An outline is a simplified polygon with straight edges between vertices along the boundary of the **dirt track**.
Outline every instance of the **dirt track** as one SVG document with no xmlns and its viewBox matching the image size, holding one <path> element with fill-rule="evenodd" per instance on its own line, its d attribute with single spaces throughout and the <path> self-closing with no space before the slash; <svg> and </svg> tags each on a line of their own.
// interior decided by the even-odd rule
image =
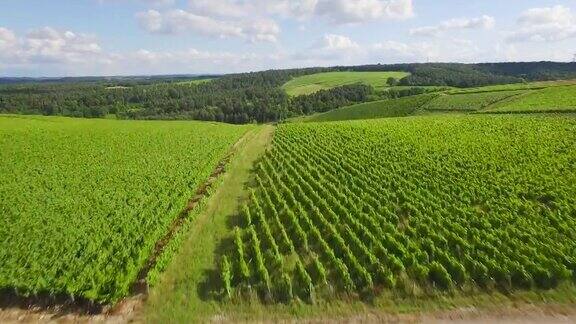
<svg viewBox="0 0 576 324">
<path fill-rule="evenodd" d="M 520 323 L 524 324 L 541 323 L 576 323 L 576 306 L 552 305 L 537 306 L 533 305 L 525 305 L 514 308 L 509 308 L 485 310 L 480 310 L 473 308 L 465 308 L 426 314 L 403 314 L 397 315 L 373 313 L 341 318 L 304 320 L 303 322 L 324 323 Z M 0 310 L 0 323 L 83 323 L 87 322 L 94 323 L 125 323 L 132 322 L 133 316 L 132 305 L 127 304 L 122 313 L 117 315 L 103 315 L 85 316 L 73 314 L 60 315 L 54 312 L 49 312 L 42 310 L 24 310 L 16 308 Z M 218 322 L 227 322 L 223 318 L 219 318 Z"/>
</svg>

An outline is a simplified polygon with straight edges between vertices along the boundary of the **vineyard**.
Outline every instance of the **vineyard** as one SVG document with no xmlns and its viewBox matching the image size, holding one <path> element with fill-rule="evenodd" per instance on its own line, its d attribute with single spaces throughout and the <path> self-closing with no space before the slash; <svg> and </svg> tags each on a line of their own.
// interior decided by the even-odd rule
<svg viewBox="0 0 576 324">
<path fill-rule="evenodd" d="M 576 121 L 570 118 L 510 116 L 435 116 L 329 123 L 292 123 L 278 126 L 271 148 L 257 165 L 249 200 L 237 217 L 237 226 L 231 230 L 226 250 L 220 258 L 220 295 L 225 300 L 242 300 L 255 293 L 262 301 L 276 303 L 297 299 L 310 303 L 320 300 L 362 298 L 392 291 L 413 296 L 424 296 L 444 291 L 508 291 L 555 287 L 576 279 Z"/>
<path fill-rule="evenodd" d="M 320 114 L 309 116 L 303 120 L 310 122 L 317 122 L 338 121 L 364 119 L 372 119 L 392 117 L 402 117 L 412 115 L 430 101 L 436 95 L 432 94 L 424 94 L 422 95 L 412 96 L 395 99 L 390 99 L 358 104 L 337 109 Z"/>
<path fill-rule="evenodd" d="M 44 294 L 85 298 L 97 302 L 113 302 L 126 295 L 159 240 L 168 232 L 173 221 L 182 212 L 200 184 L 206 180 L 230 148 L 250 127 L 196 122 L 135 122 L 58 118 L 2 116 L 0 120 L 0 230 L 0 289 L 15 291 L 20 295 L 35 295 Z"/>
<path fill-rule="evenodd" d="M 573 85 L 569 86 L 562 86 L 550 87 L 540 90 L 531 92 L 525 95 L 521 96 L 516 100 L 502 102 L 489 109 L 490 112 L 565 112 L 576 111 L 576 86 Z"/>
<path fill-rule="evenodd" d="M 423 109 L 427 110 L 444 111 L 474 111 L 483 109 L 491 105 L 501 101 L 524 93 L 524 91 L 497 91 L 493 92 L 471 93 L 461 94 L 441 95 L 436 97 L 425 105 L 424 105 Z"/>
</svg>

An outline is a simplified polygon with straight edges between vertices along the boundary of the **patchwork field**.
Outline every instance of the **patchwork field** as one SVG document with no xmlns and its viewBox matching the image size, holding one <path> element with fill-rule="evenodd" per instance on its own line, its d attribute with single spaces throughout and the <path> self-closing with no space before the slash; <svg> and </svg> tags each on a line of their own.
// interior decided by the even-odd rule
<svg viewBox="0 0 576 324">
<path fill-rule="evenodd" d="M 456 89 L 440 91 L 436 93 L 381 100 L 352 105 L 313 115 L 295 118 L 291 121 L 319 122 L 385 118 L 394 117 L 402 117 L 421 114 L 450 112 L 469 113 L 479 112 L 484 113 L 505 113 L 572 112 L 576 111 L 576 86 L 573 85 L 573 81 L 557 81 L 553 82 L 538 82 L 523 84 L 500 85 L 468 89 Z"/>
<path fill-rule="evenodd" d="M 392 77 L 400 80 L 410 74 L 403 72 L 325 72 L 297 77 L 283 85 L 282 87 L 290 96 L 296 96 L 310 94 L 322 90 L 355 83 L 361 83 L 373 86 L 376 90 L 381 90 L 388 87 L 387 82 L 388 78 Z"/>
<path fill-rule="evenodd" d="M 390 292 L 404 296 L 421 297 L 448 290 L 469 293 L 553 288 L 576 280 L 576 208 L 576 122 L 573 118 L 510 116 L 431 116 L 330 123 L 292 123 L 278 126 L 271 148 L 257 167 L 250 200 L 232 223 L 238 225 L 227 234 L 226 252 L 220 258 L 220 284 L 217 292 L 221 298 L 237 302 L 257 296 L 264 303 L 288 302 L 297 299 L 311 304 L 321 300 L 362 300 Z"/>
<path fill-rule="evenodd" d="M 60 295 L 85 298 L 96 302 L 113 302 L 126 295 L 158 242 L 170 229 L 173 222 L 184 209 L 199 185 L 207 179 L 230 148 L 251 127 L 199 122 L 145 122 L 38 117 L 0 116 L 0 239 L 0 289 L 15 291 L 22 295 Z"/>
</svg>

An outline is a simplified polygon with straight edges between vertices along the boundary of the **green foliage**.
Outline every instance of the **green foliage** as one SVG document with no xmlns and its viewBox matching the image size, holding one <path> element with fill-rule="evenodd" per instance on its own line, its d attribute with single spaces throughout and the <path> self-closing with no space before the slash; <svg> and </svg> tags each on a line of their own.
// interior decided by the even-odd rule
<svg viewBox="0 0 576 324">
<path fill-rule="evenodd" d="M 278 126 L 272 146 L 256 169 L 254 191 L 248 207 L 253 215 L 258 215 L 258 225 L 247 227 L 255 243 L 258 239 L 265 261 L 262 271 L 270 275 L 256 278 L 259 284 L 272 286 L 275 293 L 271 301 L 284 302 L 289 292 L 288 277 L 293 285 L 293 298 L 311 302 L 319 298 L 335 298 L 348 295 L 368 295 L 384 290 L 403 290 L 414 283 L 424 294 L 460 289 L 503 290 L 553 288 L 566 281 L 573 281 L 576 268 L 576 221 L 573 216 L 576 211 L 576 173 L 571 170 L 576 154 L 576 121 L 570 118 L 552 117 L 461 115 L 457 116 L 435 116 L 323 123 L 289 123 Z M 273 241 L 281 242 L 293 240 L 294 249 L 276 249 Z M 273 264 L 279 253 L 282 260 L 296 260 L 279 269 Z M 252 257 L 254 268 L 260 267 L 258 257 Z"/>
<path fill-rule="evenodd" d="M 0 170 L 2 177 L 0 184 L 0 256 L 0 288 L 17 288 L 22 294 L 63 293 L 100 302 L 113 302 L 125 296 L 154 249 L 155 244 L 167 233 L 173 221 L 181 212 L 200 184 L 207 179 L 229 148 L 248 128 L 244 127 L 193 122 L 131 122 L 108 120 L 88 120 L 52 117 L 0 116 Z M 175 249 L 170 244 L 168 253 L 159 257 L 158 269 L 164 267 Z"/>
<path fill-rule="evenodd" d="M 290 109 L 292 115 L 306 115 L 318 112 L 323 112 L 360 102 L 367 101 L 373 92 L 373 88 L 369 86 L 361 84 L 351 84 L 325 90 L 321 90 L 312 94 L 295 97 L 290 99 Z"/>
<path fill-rule="evenodd" d="M 230 299 L 232 296 L 232 285 L 231 287 L 232 279 L 232 272 L 230 264 L 226 255 L 222 257 L 221 266 L 221 277 L 223 280 L 222 285 L 224 292 L 224 294 L 225 298 Z"/>
</svg>

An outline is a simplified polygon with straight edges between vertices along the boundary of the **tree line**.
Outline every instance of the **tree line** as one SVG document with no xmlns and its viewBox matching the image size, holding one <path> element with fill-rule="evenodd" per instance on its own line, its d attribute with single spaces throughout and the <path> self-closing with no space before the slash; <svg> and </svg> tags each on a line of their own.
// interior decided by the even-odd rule
<svg viewBox="0 0 576 324">
<path fill-rule="evenodd" d="M 436 86 L 471 87 L 541 80 L 576 78 L 576 63 L 535 62 L 523 63 L 455 64 L 451 63 L 368 65 L 363 66 L 277 70 L 226 75 L 205 83 L 195 84 L 184 82 L 182 77 L 171 79 L 167 77 L 148 80 L 136 80 L 95 78 L 88 81 L 84 79 L 68 78 L 61 82 L 41 82 L 0 85 L 0 113 L 10 113 L 56 115 L 79 117 L 103 117 L 109 114 L 116 114 L 118 118 L 131 119 L 192 119 L 232 123 L 271 122 L 294 116 L 322 112 L 352 104 L 385 98 L 392 98 L 418 94 L 428 91 L 424 86 Z M 395 88 L 382 92 L 376 92 L 372 87 L 360 84 L 348 85 L 297 97 L 289 97 L 281 86 L 294 77 L 328 71 L 407 71 L 411 75 L 400 80 L 389 80 L 390 85 L 407 86 L 403 88 Z"/>
</svg>

